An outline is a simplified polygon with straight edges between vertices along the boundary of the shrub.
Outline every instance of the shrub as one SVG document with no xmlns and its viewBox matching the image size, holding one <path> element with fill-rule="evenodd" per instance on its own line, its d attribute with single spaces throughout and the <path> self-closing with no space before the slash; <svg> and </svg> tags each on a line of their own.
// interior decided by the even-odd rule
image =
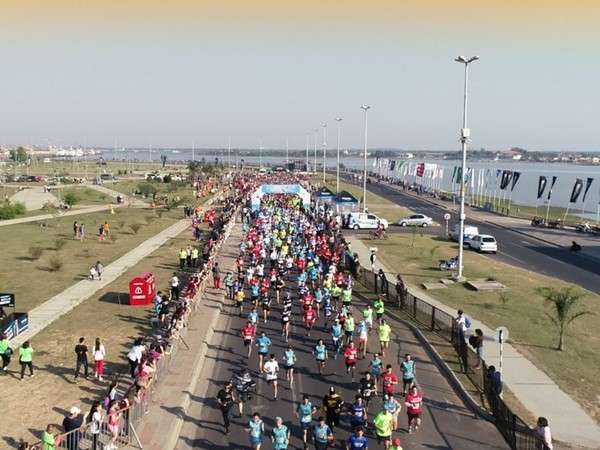
<svg viewBox="0 0 600 450">
<path fill-rule="evenodd" d="M 0 208 L 0 220 L 8 220 L 13 219 L 20 215 L 22 215 L 26 212 L 26 208 L 24 203 L 20 202 L 16 202 L 14 203 L 9 201 L 5 201 Z"/>
<path fill-rule="evenodd" d="M 28 251 L 30 256 L 32 260 L 36 261 L 40 259 L 44 251 L 43 247 L 37 246 L 31 246 Z"/>
<path fill-rule="evenodd" d="M 145 182 L 147 183 L 142 183 L 138 184 L 137 189 L 141 194 L 142 196 L 146 197 L 150 197 L 153 195 L 158 193 L 158 188 L 149 182 Z"/>
<path fill-rule="evenodd" d="M 63 198 L 63 202 L 70 207 L 71 207 L 78 203 L 80 200 L 79 196 L 74 192 L 68 192 Z"/>
<path fill-rule="evenodd" d="M 61 257 L 57 255 L 54 255 L 50 258 L 49 263 L 49 267 L 52 272 L 60 271 L 63 265 L 63 261 Z"/>
<path fill-rule="evenodd" d="M 136 224 L 132 224 L 129 226 L 133 233 L 136 234 L 137 234 L 140 229 L 141 229 L 142 225 L 140 224 L 134 223 Z"/>
<path fill-rule="evenodd" d="M 172 179 L 172 176 L 169 174 L 168 174 L 163 177 L 163 182 L 166 183 L 171 183 Z"/>
<path fill-rule="evenodd" d="M 163 210 L 157 210 L 156 215 L 159 217 L 157 218 L 162 218 L 163 214 Z"/>
<path fill-rule="evenodd" d="M 64 238 L 58 238 L 54 240 L 55 246 L 55 248 L 58 252 L 59 251 L 63 249 L 67 242 L 68 241 Z"/>
</svg>

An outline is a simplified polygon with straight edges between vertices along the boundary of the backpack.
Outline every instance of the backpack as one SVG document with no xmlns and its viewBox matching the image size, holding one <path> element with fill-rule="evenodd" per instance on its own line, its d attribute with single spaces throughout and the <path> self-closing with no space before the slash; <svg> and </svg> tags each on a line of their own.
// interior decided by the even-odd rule
<svg viewBox="0 0 600 450">
<path fill-rule="evenodd" d="M 467 317 L 465 317 L 465 328 L 467 329 L 471 328 L 471 322 L 469 318 Z"/>
<path fill-rule="evenodd" d="M 475 335 L 471 335 L 468 340 L 469 344 L 475 349 L 477 349 L 477 338 Z"/>
</svg>

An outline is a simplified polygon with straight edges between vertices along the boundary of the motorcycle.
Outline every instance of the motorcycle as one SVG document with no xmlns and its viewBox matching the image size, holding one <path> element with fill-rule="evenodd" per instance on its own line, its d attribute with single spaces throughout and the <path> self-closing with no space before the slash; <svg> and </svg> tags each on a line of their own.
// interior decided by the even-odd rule
<svg viewBox="0 0 600 450">
<path fill-rule="evenodd" d="M 588 223 L 582 223 L 577 226 L 576 229 L 577 232 L 585 233 L 589 233 L 592 231 L 591 228 Z"/>
<path fill-rule="evenodd" d="M 387 240 L 388 238 L 388 236 L 385 230 L 373 230 L 369 232 L 369 239 L 373 240 L 383 238 L 381 239 Z"/>
<path fill-rule="evenodd" d="M 458 265 L 458 258 L 451 258 L 451 259 L 443 261 L 441 261 L 439 265 L 439 269 L 443 271 L 448 270 L 453 270 L 457 269 Z"/>
<path fill-rule="evenodd" d="M 534 217 L 531 222 L 531 226 L 536 227 L 546 227 L 547 225 L 546 220 L 543 218 Z"/>
<path fill-rule="evenodd" d="M 563 229 L 564 227 L 563 221 L 560 219 L 558 219 L 554 221 L 548 221 L 548 225 L 547 223 L 548 228 L 559 229 Z"/>
</svg>

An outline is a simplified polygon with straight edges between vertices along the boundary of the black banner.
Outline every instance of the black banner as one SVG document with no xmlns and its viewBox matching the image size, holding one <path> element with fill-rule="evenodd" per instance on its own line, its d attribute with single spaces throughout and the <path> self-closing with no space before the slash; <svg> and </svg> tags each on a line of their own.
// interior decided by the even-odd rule
<svg viewBox="0 0 600 450">
<path fill-rule="evenodd" d="M 521 175 L 521 172 L 514 172 L 513 175 L 512 183 L 511 188 L 511 192 L 514 190 L 515 186 L 517 183 Z"/>
<path fill-rule="evenodd" d="M 550 200 L 551 198 L 552 191 L 554 186 L 557 179 L 557 177 L 553 175 L 552 180 L 548 195 L 547 200 Z"/>
<path fill-rule="evenodd" d="M 538 188 L 537 199 L 539 199 L 543 196 L 547 183 L 548 180 L 546 176 L 540 176 L 539 179 L 538 184 Z"/>
<path fill-rule="evenodd" d="M 576 203 L 581 192 L 583 187 L 583 180 L 580 179 L 576 179 L 575 184 L 574 184 L 570 199 L 570 203 Z"/>
<path fill-rule="evenodd" d="M 394 161 L 393 159 L 390 164 L 389 171 L 394 171 L 396 163 L 395 159 Z"/>
<path fill-rule="evenodd" d="M 500 187 L 501 190 L 505 190 L 508 186 L 510 183 L 513 176 L 513 172 L 511 171 L 503 170 L 502 173 Z"/>
<path fill-rule="evenodd" d="M 588 177 L 586 182 L 586 186 L 584 192 L 582 201 L 585 203 L 587 194 L 594 180 L 594 178 Z"/>
</svg>

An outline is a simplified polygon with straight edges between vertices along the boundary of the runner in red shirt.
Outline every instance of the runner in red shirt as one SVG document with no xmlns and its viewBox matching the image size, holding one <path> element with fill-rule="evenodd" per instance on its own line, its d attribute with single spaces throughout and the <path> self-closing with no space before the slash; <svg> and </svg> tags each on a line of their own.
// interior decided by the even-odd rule
<svg viewBox="0 0 600 450">
<path fill-rule="evenodd" d="M 388 364 L 386 367 L 386 370 L 380 377 L 382 381 L 382 390 L 384 395 L 389 393 L 393 393 L 394 387 L 398 382 L 398 378 L 392 371 L 392 365 Z"/>
<path fill-rule="evenodd" d="M 410 391 L 410 393 L 406 396 L 405 401 L 407 407 L 408 425 L 408 430 L 409 434 L 412 433 L 412 424 L 414 423 L 415 427 L 414 428 L 417 432 L 421 422 L 421 416 L 423 399 L 422 395 L 418 390 L 416 386 L 413 386 Z"/>
<path fill-rule="evenodd" d="M 346 348 L 344 352 L 346 366 L 347 368 L 347 373 L 350 374 L 351 372 L 352 382 L 353 384 L 355 381 L 355 366 L 358 356 L 358 346 L 357 348 L 352 340 Z"/>
<path fill-rule="evenodd" d="M 248 348 L 248 353 L 246 354 L 250 357 L 252 349 L 252 344 L 254 340 L 256 329 L 249 320 L 246 325 L 242 329 L 241 334 L 244 342 L 244 346 Z"/>
<path fill-rule="evenodd" d="M 308 330 L 307 335 L 309 337 L 312 330 L 313 324 L 315 322 L 316 318 L 316 312 L 312 307 L 310 304 L 309 308 L 304 310 L 304 322 L 307 326 Z"/>
<path fill-rule="evenodd" d="M 312 307 L 314 303 L 314 299 L 313 295 L 309 292 L 303 296 L 302 300 L 304 309 L 306 310 L 307 309 L 312 308 Z"/>
<path fill-rule="evenodd" d="M 240 254 L 236 260 L 236 262 L 238 269 L 238 274 L 243 273 L 244 269 L 244 256 Z"/>
</svg>

